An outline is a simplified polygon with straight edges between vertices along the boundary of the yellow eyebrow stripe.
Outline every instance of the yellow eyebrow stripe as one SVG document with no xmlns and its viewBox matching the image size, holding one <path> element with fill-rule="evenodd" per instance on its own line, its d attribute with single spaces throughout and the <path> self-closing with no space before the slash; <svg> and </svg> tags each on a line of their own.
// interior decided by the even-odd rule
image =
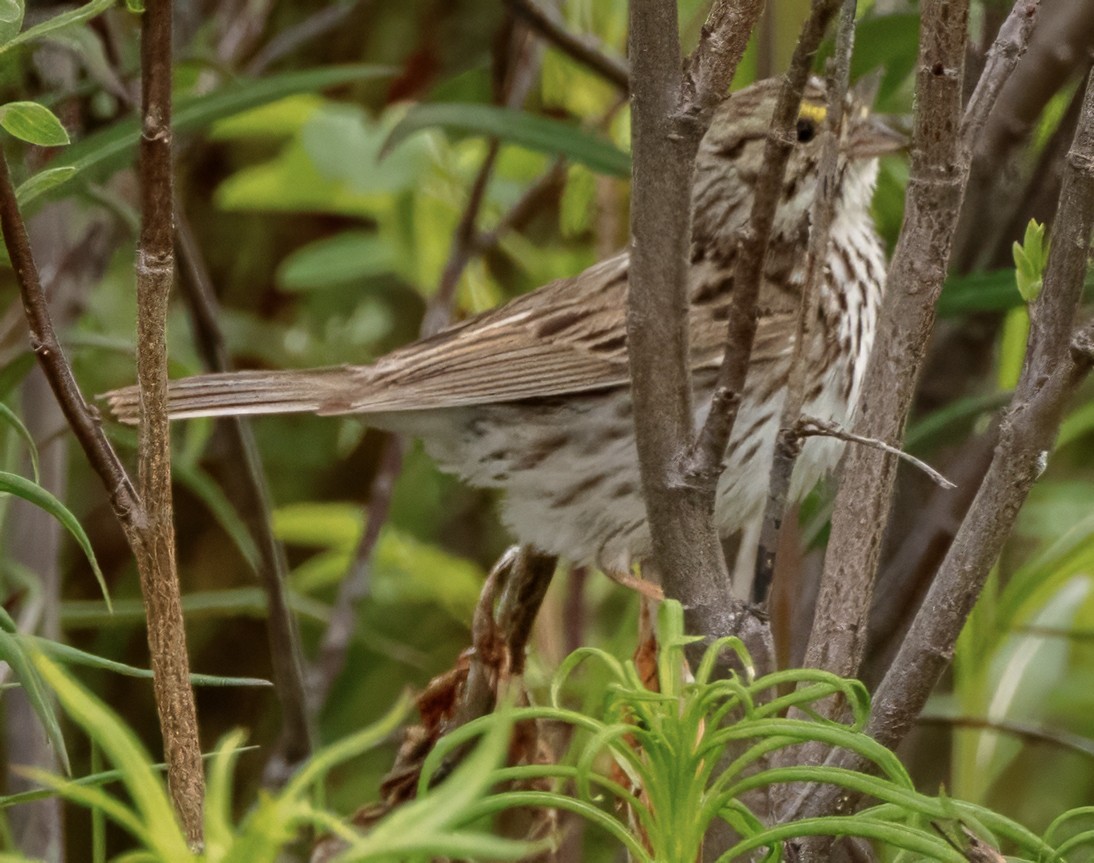
<svg viewBox="0 0 1094 863">
<path fill-rule="evenodd" d="M 799 118 L 811 120 L 818 124 L 823 122 L 827 114 L 827 110 L 826 105 L 808 102 L 802 102 L 799 112 Z"/>
</svg>

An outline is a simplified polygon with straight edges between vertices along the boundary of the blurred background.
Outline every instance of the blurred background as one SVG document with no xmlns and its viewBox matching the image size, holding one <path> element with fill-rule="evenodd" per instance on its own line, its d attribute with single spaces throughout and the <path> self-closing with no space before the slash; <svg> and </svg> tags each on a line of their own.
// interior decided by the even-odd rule
<svg viewBox="0 0 1094 863">
<path fill-rule="evenodd" d="M 623 88 L 536 35 L 526 2 L 490 0 L 308 2 L 304 0 L 177 0 L 175 77 L 180 291 L 170 319 L 172 376 L 205 371 L 210 316 L 235 367 L 287 368 L 371 360 L 443 322 L 473 314 L 553 279 L 572 275 L 627 243 L 629 115 Z M 344 669 L 331 679 L 318 716 L 318 739 L 333 741 L 382 714 L 399 692 L 446 671 L 469 642 L 471 614 L 487 570 L 509 542 L 490 497 L 438 472 L 413 441 L 392 441 L 353 419 L 293 416 L 251 423 L 268 486 L 274 533 L 286 548 L 291 605 L 309 658 L 319 650 L 345 573 L 357 567 L 361 592 Z M 903 472 L 878 590 L 867 683 L 879 679 L 988 464 L 999 411 L 1021 368 L 1028 317 L 1015 285 L 1012 249 L 1032 217 L 1050 224 L 1084 79 L 1094 58 L 1094 0 L 1044 0 L 1034 41 L 990 120 L 978 150 L 934 342 L 905 445 L 960 485 L 947 495 L 914 472 Z M 1039 831 L 1061 810 L 1091 801 L 1094 786 L 1094 389 L 1088 381 L 959 646 L 952 673 L 906 748 L 907 762 L 923 788 L 990 804 Z M 57 32 L 43 46 L 0 55 L 0 86 L 6 99 L 38 98 L 61 118 L 76 143 L 60 150 L 9 147 L 18 181 L 53 167 L 78 165 L 76 178 L 28 202 L 32 240 L 68 354 L 88 396 L 133 382 L 135 183 L 132 165 L 139 21 L 123 7 Z M 135 666 L 148 667 L 136 571 L 104 493 L 72 441 L 29 352 L 11 268 L 0 271 L 0 396 L 25 421 L 40 449 L 42 481 L 85 525 L 115 602 L 108 614 L 83 553 L 49 516 L 17 499 L 0 498 L 0 598 L 20 627 Z M 270 678 L 264 596 L 255 574 L 264 554 L 247 528 L 250 494 L 233 431 L 202 419 L 177 425 L 174 456 L 178 551 L 194 672 Z M 538 621 L 528 683 L 541 689 L 564 654 L 583 643 L 628 656 L 636 643 L 638 598 L 599 574 L 561 567 Z M 878 111 L 898 117 L 910 113 L 919 21 L 915 2 L 862 0 L 853 75 L 875 81 Z M 806 499 L 783 537 L 773 612 L 783 659 L 792 665 L 804 649 L 832 494 L 831 482 Z M 271 689 L 201 688 L 197 697 L 204 749 L 238 726 L 263 748 L 242 758 L 240 801 L 252 799 L 284 725 Z M 617 62 L 625 61 L 626 5 L 622 0 L 539 0 L 535 9 Z M 808 1 L 771 2 L 734 86 L 783 71 Z M 81 670 L 79 677 L 119 711 L 155 752 L 158 734 L 149 683 L 106 671 Z M 7 764 L 52 763 L 25 705 L 12 690 L 4 693 L 2 742 Z M 390 747 L 336 773 L 330 803 L 346 812 L 373 800 L 394 753 Z M 875 205 L 877 225 L 891 246 L 901 225 L 906 158 L 884 160 Z M 976 0 L 968 69 L 972 81 L 1010 3 Z M 60 812 L 51 804 L 0 811 L 8 839 L 19 844 Z M 25 442 L 5 425 L 0 450 L 3 469 L 31 476 Z M 680 0 L 685 47 L 693 46 L 709 3 Z M 66 812 L 70 860 L 85 860 L 86 813 Z M 108 421 L 109 434 L 132 460 L 135 434 Z M 27 25 L 70 8 L 32 2 Z M 593 834 L 576 859 L 605 859 Z M 591 671 L 573 699 L 598 697 Z M 86 771 L 88 754 L 73 736 L 76 771 Z M 216 296 L 216 309 L 189 300 L 200 288 Z M 538 118 L 556 121 L 537 139 Z"/>
</svg>

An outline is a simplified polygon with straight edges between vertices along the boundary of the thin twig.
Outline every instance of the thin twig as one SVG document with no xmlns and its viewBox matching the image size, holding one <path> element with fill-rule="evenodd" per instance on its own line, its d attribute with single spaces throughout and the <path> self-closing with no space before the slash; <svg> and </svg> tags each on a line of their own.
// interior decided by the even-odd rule
<svg viewBox="0 0 1094 863">
<path fill-rule="evenodd" d="M 324 36 L 335 30 L 354 12 L 370 0 L 351 0 L 351 2 L 327 5 L 294 26 L 284 29 L 268 41 L 246 65 L 246 74 L 258 78 L 273 64 L 309 42 Z"/>
<path fill-rule="evenodd" d="M 776 211 L 781 198 L 786 166 L 795 142 L 793 132 L 813 60 L 829 24 L 839 7 L 840 0 L 814 0 L 809 18 L 804 23 L 775 107 L 765 149 L 763 163 L 757 179 L 750 216 L 739 242 L 725 353 L 717 377 L 716 390 L 742 394 L 758 322 L 755 310 L 763 278 L 763 270 Z M 740 399 L 727 401 L 727 411 L 711 410 L 686 461 L 685 472 L 689 480 L 707 484 L 712 495 L 721 471 L 721 462 L 739 411 Z"/>
<path fill-rule="evenodd" d="M 917 725 L 935 725 L 956 728 L 968 728 L 995 732 L 1022 738 L 1028 742 L 1049 744 L 1073 752 L 1094 758 L 1094 741 L 1088 737 L 1061 729 L 1050 728 L 1033 723 L 1002 719 L 994 719 L 970 716 L 922 715 L 917 719 Z"/>
<path fill-rule="evenodd" d="M 268 638 L 273 681 L 282 712 L 282 733 L 276 749 L 268 759 L 265 774 L 268 785 L 278 788 L 312 749 L 312 723 L 303 674 L 303 653 L 295 618 L 289 606 L 287 594 L 288 567 L 283 546 L 273 534 L 268 483 L 250 425 L 242 417 L 225 417 L 220 420 L 226 439 L 226 460 L 238 468 L 238 509 L 258 551 L 256 574 L 266 597 Z M 176 202 L 176 231 L 180 262 L 181 292 L 189 312 L 194 336 L 205 366 L 209 371 L 222 372 L 231 368 L 228 351 L 218 322 L 220 309 L 208 270 L 181 202 Z"/>
<path fill-rule="evenodd" d="M 824 138 L 818 168 L 817 192 L 810 215 L 811 226 L 805 278 L 799 310 L 786 394 L 779 424 L 780 429 L 770 472 L 766 506 L 763 514 L 752 594 L 754 602 L 765 602 L 774 574 L 778 535 L 787 506 L 793 470 L 800 452 L 801 433 L 793 434 L 805 403 L 806 383 L 822 279 L 826 278 L 826 263 L 838 189 L 839 145 L 846 95 L 850 81 L 850 66 L 854 40 L 857 0 L 844 0 L 837 29 L 835 54 L 829 62 L 827 81 L 828 109 L 824 126 Z"/>
<path fill-rule="evenodd" d="M 141 19 L 142 123 L 139 157 L 140 196 L 142 217 L 136 271 L 138 314 L 137 378 L 140 391 L 140 422 L 138 432 L 138 478 L 146 525 L 142 532 L 147 558 L 139 570 L 147 616 L 154 690 L 162 726 L 171 795 L 189 844 L 196 849 L 203 845 L 204 776 L 193 691 L 190 684 L 185 632 L 176 567 L 167 404 L 167 360 L 166 327 L 168 303 L 174 277 L 173 180 L 171 113 L 172 38 L 171 3 L 163 0 L 149 4 Z"/>
<path fill-rule="evenodd" d="M 836 423 L 806 416 L 803 416 L 792 433 L 797 437 L 824 436 L 871 447 L 899 458 L 920 470 L 941 488 L 948 490 L 954 489 L 958 486 L 925 462 L 897 447 L 880 440 L 868 438 L 846 431 Z"/>
<path fill-rule="evenodd" d="M 1016 237 L 1006 230 L 1015 221 L 1014 203 L 1019 200 L 1019 180 L 1023 178 L 1022 153 L 1051 98 L 1077 80 L 1084 78 L 1090 69 L 1094 44 L 1094 0 L 1072 0 L 1066 3 L 1048 3 L 1041 8 L 1027 50 L 1008 79 L 976 139 L 972 167 L 952 262 L 955 271 L 968 272 L 1011 264 L 1010 247 Z M 1058 187 L 1051 196 L 1053 206 L 1058 196 Z M 1028 215 L 1020 223 L 1019 235 L 1028 220 Z M 1063 149 L 1070 144 L 1070 131 Z"/>
<path fill-rule="evenodd" d="M 552 15 L 541 8 L 535 0 L 504 0 L 505 4 L 532 29 L 565 54 L 595 72 L 625 93 L 629 91 L 630 68 L 626 61 L 607 54 L 595 39 L 572 33 Z"/>
<path fill-rule="evenodd" d="M 359 619 L 357 609 L 361 600 L 368 596 L 371 582 L 371 567 L 373 555 L 383 527 L 387 520 L 396 481 L 398 477 L 402 461 L 401 443 L 395 435 L 387 435 L 381 449 L 379 466 L 372 482 L 366 512 L 366 524 L 347 574 L 343 577 L 316 655 L 308 668 L 308 687 L 313 703 L 318 706 L 325 704 L 331 688 L 344 669 Z"/>
<path fill-rule="evenodd" d="M 966 107 L 960 129 L 961 148 L 967 153 L 971 154 L 982 131 L 985 123 L 1003 88 L 1027 47 L 1033 31 L 1041 0 L 1016 0 L 1015 6 L 1000 28 L 996 38 L 987 55 L 986 63 L 976 87 Z"/>
<path fill-rule="evenodd" d="M 423 317 L 420 330 L 422 337 L 432 335 L 445 327 L 451 320 L 456 288 L 465 269 L 478 252 L 476 224 L 485 198 L 485 192 L 491 178 L 500 148 L 500 141 L 497 137 L 489 139 L 487 152 L 483 159 L 468 196 L 468 200 L 455 231 L 452 245 L 438 285 Z"/>
<path fill-rule="evenodd" d="M 683 83 L 683 101 L 686 109 L 696 113 L 704 131 L 715 108 L 725 97 L 752 33 L 764 9 L 764 0 L 715 0 L 701 30 L 698 45 L 687 60 Z"/>
<path fill-rule="evenodd" d="M 113 509 L 132 544 L 138 541 L 138 532 L 144 525 L 144 513 L 135 489 L 120 460 L 101 429 L 96 411 L 85 400 L 73 375 L 71 367 L 57 338 L 23 221 L 16 201 L 6 158 L 0 153 L 0 229 L 19 284 L 32 348 L 66 417 L 93 470 L 98 474 L 108 494 Z"/>
</svg>

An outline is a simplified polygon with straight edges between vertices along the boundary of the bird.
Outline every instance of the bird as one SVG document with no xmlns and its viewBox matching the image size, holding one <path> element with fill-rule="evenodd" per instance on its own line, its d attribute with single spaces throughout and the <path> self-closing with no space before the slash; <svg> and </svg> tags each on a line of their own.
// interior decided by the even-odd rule
<svg viewBox="0 0 1094 863">
<path fill-rule="evenodd" d="M 322 415 L 358 415 L 371 426 L 418 438 L 438 465 L 476 487 L 501 490 L 500 517 L 522 546 L 619 575 L 651 557 L 651 538 L 641 489 L 629 382 L 626 322 L 629 258 L 625 250 L 572 277 L 560 279 L 398 349 L 371 364 L 296 370 L 251 370 L 199 375 L 170 382 L 167 408 L 172 419 L 307 412 Z M 763 274 L 758 307 L 758 327 L 736 424 L 723 459 L 713 516 L 719 534 L 728 536 L 761 514 L 795 340 L 801 293 L 805 285 L 811 207 L 817 194 L 823 123 L 828 109 L 825 83 L 813 77 L 804 90 Z M 830 235 L 819 283 L 819 309 L 807 350 L 806 413 L 844 425 L 854 418 L 874 337 L 885 277 L 885 254 L 869 210 L 881 156 L 904 144 L 852 95 L 848 97 L 838 140 L 837 184 Z M 708 414 L 724 347 L 740 236 L 748 221 L 781 80 L 768 78 L 731 94 L 717 108 L 697 151 L 692 192 L 692 231 L 687 279 L 690 363 L 697 425 Z M 813 437 L 805 443 L 793 476 L 791 496 L 799 499 L 840 459 L 842 442 Z M 135 386 L 106 393 L 108 407 L 122 422 L 136 423 L 139 395 Z"/>
</svg>

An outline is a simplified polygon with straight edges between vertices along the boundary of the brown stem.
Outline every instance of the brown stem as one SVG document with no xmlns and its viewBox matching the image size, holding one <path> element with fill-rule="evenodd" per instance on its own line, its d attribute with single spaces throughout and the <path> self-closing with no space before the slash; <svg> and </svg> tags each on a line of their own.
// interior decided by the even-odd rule
<svg viewBox="0 0 1094 863">
<path fill-rule="evenodd" d="M 135 489 L 120 460 L 101 430 L 97 413 L 84 399 L 56 335 L 24 223 L 16 201 L 6 158 L 0 154 L 0 228 L 20 289 L 29 332 L 30 344 L 68 421 L 92 468 L 99 476 L 109 496 L 112 507 L 132 544 L 144 522 L 144 513 Z"/>
<path fill-rule="evenodd" d="M 166 321 L 168 302 L 174 275 L 171 110 L 171 3 L 165 0 L 149 3 L 141 20 L 142 117 L 139 164 L 142 219 L 136 271 L 138 308 L 137 378 L 140 389 L 140 423 L 138 435 L 138 478 L 145 519 L 141 532 L 143 555 L 137 557 L 147 614 L 154 689 L 163 731 L 171 794 L 188 841 L 194 848 L 202 846 L 204 781 L 193 692 L 190 685 L 185 632 L 176 567 L 170 464 L 170 441 L 166 403 L 167 381 Z"/>
<path fill-rule="evenodd" d="M 683 75 L 675 3 L 630 3 L 630 56 L 644 58 L 632 79 L 633 178 L 627 335 L 639 463 L 653 543 L 653 556 L 668 595 L 683 602 L 689 631 L 706 635 L 743 634 L 748 626 L 765 633 L 767 627 L 752 619 L 744 604 L 730 600 L 724 557 L 711 521 L 713 489 L 682 481 L 681 454 L 694 439 L 686 315 L 687 250 L 690 239 L 690 195 L 694 157 L 715 105 L 724 94 L 762 6 L 761 2 L 717 2 L 712 9 L 698 47 Z M 729 24 L 746 25 L 729 31 Z"/>
<path fill-rule="evenodd" d="M 383 526 L 387 520 L 395 485 L 401 466 L 401 446 L 398 437 L 388 435 L 382 447 L 379 466 L 371 487 L 366 512 L 366 524 L 349 570 L 342 580 L 315 658 L 308 669 L 309 689 L 314 705 L 324 705 L 334 683 L 344 669 L 348 654 L 358 622 L 358 603 L 368 595 L 371 582 L 371 561 Z"/>
<path fill-rule="evenodd" d="M 990 113 L 997 101 L 1001 92 L 1028 46 L 1034 27 L 1041 0 L 1017 0 L 1012 11 L 1000 27 L 996 38 L 987 54 L 986 63 L 964 113 L 961 126 L 961 146 L 968 153 L 972 152 Z"/>
<path fill-rule="evenodd" d="M 769 477 L 768 495 L 762 522 L 752 595 L 755 602 L 765 603 L 774 573 L 779 530 L 786 510 L 793 470 L 800 452 L 800 436 L 794 433 L 804 406 L 808 363 L 819 299 L 820 280 L 825 277 L 825 265 L 835 208 L 838 174 L 839 136 L 843 118 L 845 97 L 850 83 L 850 64 L 854 41 L 857 0 L 843 0 L 836 37 L 836 51 L 829 63 L 827 86 L 828 103 L 822 151 L 818 168 L 818 192 L 811 211 L 811 225 L 805 282 L 800 304 L 786 395 L 779 424 L 780 428 Z"/>
<path fill-rule="evenodd" d="M 813 60 L 829 24 L 839 7 L 841 0 L 814 0 L 811 13 L 803 26 L 775 107 L 765 149 L 763 163 L 757 179 L 748 225 L 742 232 L 733 283 L 733 297 L 729 318 L 726 350 L 718 374 L 716 389 L 729 393 L 742 394 L 758 322 L 755 312 L 763 277 L 763 270 L 775 215 L 781 196 L 786 166 L 795 142 L 793 132 Z M 712 497 L 721 471 L 721 461 L 730 439 L 740 406 L 740 398 L 726 400 L 726 411 L 710 410 L 685 469 L 689 480 L 707 485 L 707 496 Z"/>
<path fill-rule="evenodd" d="M 967 0 L 928 0 L 923 5 L 917 87 L 917 107 L 905 220 L 890 269 L 873 353 L 867 368 L 854 433 L 884 441 L 900 441 L 934 319 L 934 306 L 942 286 L 968 168 L 960 147 L 961 87 L 966 46 Z M 845 459 L 806 664 L 825 668 L 841 675 L 854 676 L 862 659 L 875 574 L 898 460 L 870 447 L 851 448 Z"/>
</svg>

